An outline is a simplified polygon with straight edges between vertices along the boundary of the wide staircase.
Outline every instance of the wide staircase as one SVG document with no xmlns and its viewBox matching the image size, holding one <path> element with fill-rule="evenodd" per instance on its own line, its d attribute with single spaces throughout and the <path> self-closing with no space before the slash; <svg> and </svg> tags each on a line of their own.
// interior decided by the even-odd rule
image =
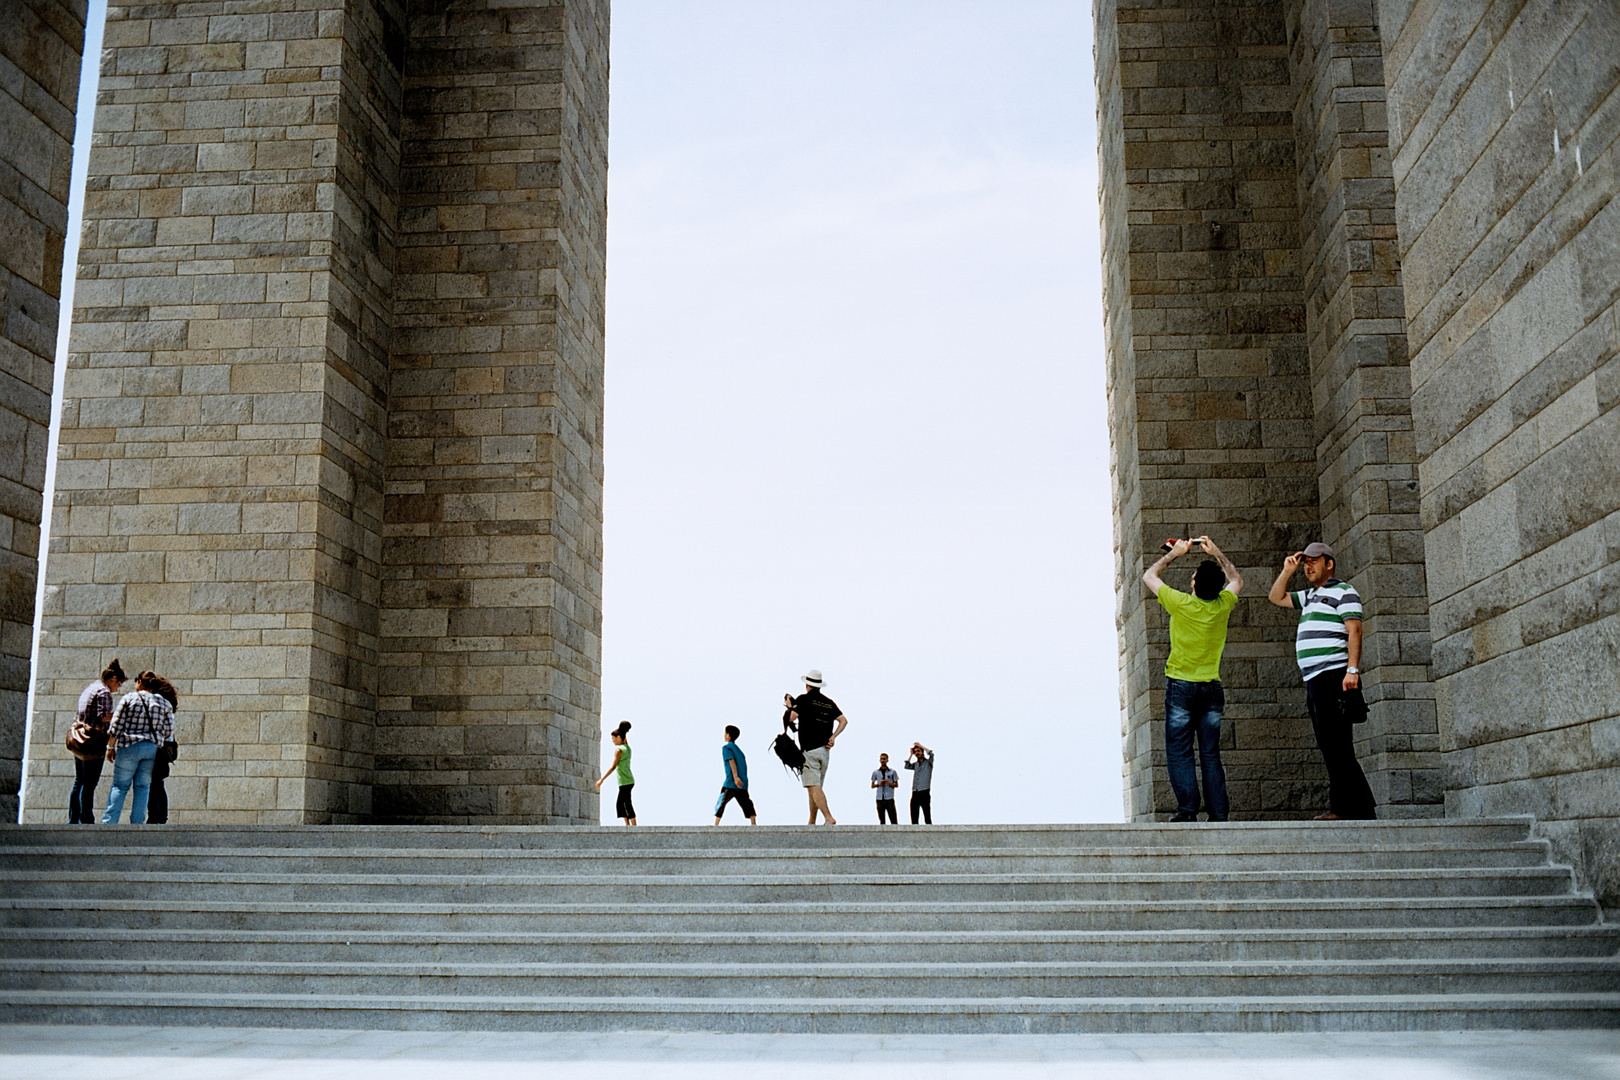
<svg viewBox="0 0 1620 1080">
<path fill-rule="evenodd" d="M 794 828 L 0 827 L 0 1021 L 391 1028 L 812 1032 L 1077 1032 L 1620 1027 L 1620 934 L 1521 818 L 1442 822 Z"/>
</svg>

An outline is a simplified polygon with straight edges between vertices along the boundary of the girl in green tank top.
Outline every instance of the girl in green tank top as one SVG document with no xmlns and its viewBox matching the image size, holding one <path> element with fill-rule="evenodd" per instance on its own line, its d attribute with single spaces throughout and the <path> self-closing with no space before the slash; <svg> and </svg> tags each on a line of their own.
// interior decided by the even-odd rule
<svg viewBox="0 0 1620 1080">
<path fill-rule="evenodd" d="M 620 817 L 627 826 L 637 824 L 636 815 L 631 798 L 634 780 L 631 768 L 632 751 L 626 736 L 632 725 L 627 721 L 622 721 L 610 736 L 616 750 L 613 761 L 606 772 L 596 783 L 597 791 L 616 771 L 619 789 L 616 805 L 616 816 Z"/>
</svg>

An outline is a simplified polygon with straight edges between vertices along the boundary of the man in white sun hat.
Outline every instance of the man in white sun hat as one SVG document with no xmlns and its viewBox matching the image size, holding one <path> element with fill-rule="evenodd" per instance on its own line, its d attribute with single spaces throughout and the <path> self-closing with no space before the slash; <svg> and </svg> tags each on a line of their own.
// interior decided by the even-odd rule
<svg viewBox="0 0 1620 1080">
<path fill-rule="evenodd" d="M 829 751 L 849 722 L 837 705 L 821 691 L 823 680 L 821 671 L 812 668 L 804 677 L 805 693 L 796 698 L 785 694 L 788 712 L 784 719 L 785 727 L 797 730 L 799 746 L 805 757 L 801 780 L 809 799 L 809 824 L 816 825 L 818 810 L 828 825 L 836 825 L 822 788 L 829 763 Z"/>
</svg>

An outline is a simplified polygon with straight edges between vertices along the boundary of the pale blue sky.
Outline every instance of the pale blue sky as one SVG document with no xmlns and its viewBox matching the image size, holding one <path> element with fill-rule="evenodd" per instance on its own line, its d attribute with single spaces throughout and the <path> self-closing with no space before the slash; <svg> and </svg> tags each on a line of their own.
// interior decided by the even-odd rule
<svg viewBox="0 0 1620 1080">
<path fill-rule="evenodd" d="M 740 725 L 762 823 L 803 821 L 804 794 L 764 752 L 780 716 L 779 697 L 815 666 L 853 723 L 836 749 L 826 790 L 840 821 L 871 822 L 869 775 L 883 749 L 898 758 L 915 738 L 937 749 L 936 820 L 957 822 L 1118 820 L 1121 816 L 1119 714 L 1112 594 L 1089 11 L 1079 2 L 990 0 L 615 0 L 613 13 L 606 444 L 604 726 L 632 720 L 639 814 L 647 825 L 707 822 L 720 784 L 720 728 Z M 98 51 L 104 0 L 95 0 L 87 56 Z"/>
<path fill-rule="evenodd" d="M 786 692 L 807 667 L 820 667 L 853 725 L 835 750 L 827 793 L 841 821 L 872 821 L 870 774 L 880 750 L 899 757 L 915 738 L 939 750 L 935 806 L 946 821 L 1118 820 L 1122 812 L 1096 207 L 1096 159 L 1088 4 L 1047 2 L 619 0 L 614 5 L 610 180 L 604 721 L 632 720 L 640 819 L 655 823 L 704 821 L 720 784 L 720 727 L 741 725 L 763 822 L 803 821 L 805 798 L 764 753 Z"/>
</svg>

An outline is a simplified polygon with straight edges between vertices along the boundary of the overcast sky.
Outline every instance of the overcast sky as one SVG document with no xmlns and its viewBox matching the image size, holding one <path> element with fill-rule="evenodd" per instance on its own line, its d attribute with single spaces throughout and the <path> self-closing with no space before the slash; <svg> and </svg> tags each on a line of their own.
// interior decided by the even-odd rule
<svg viewBox="0 0 1620 1080">
<path fill-rule="evenodd" d="M 873 821 L 869 775 L 881 750 L 901 758 L 914 739 L 938 750 L 934 805 L 938 822 L 1114 821 L 1122 816 L 1096 197 L 1096 157 L 1088 6 L 1069 0 L 614 0 L 607 335 L 604 729 L 631 720 L 638 812 L 644 825 L 708 822 L 720 783 L 721 727 L 740 725 L 762 824 L 799 823 L 806 815 L 804 793 L 766 752 L 780 719 L 780 697 L 814 666 L 852 723 L 834 751 L 826 792 L 841 822 Z M 95 2 L 86 54 L 97 55 L 105 0 Z M 604 789 L 604 817 L 612 817 L 612 780 Z"/>
<path fill-rule="evenodd" d="M 690 824 L 708 820 L 721 779 L 718 748 L 724 723 L 740 725 L 763 823 L 804 821 L 805 796 L 765 751 L 780 719 L 780 696 L 811 666 L 852 722 L 834 751 L 827 793 L 840 821 L 873 821 L 870 773 L 881 750 L 899 757 L 914 739 L 937 749 L 936 819 L 957 822 L 1119 820 L 1122 814 L 1096 197 L 1096 151 L 1088 5 L 1070 2 L 614 0 L 609 237 L 604 727 L 629 718 L 641 822 Z"/>
</svg>

